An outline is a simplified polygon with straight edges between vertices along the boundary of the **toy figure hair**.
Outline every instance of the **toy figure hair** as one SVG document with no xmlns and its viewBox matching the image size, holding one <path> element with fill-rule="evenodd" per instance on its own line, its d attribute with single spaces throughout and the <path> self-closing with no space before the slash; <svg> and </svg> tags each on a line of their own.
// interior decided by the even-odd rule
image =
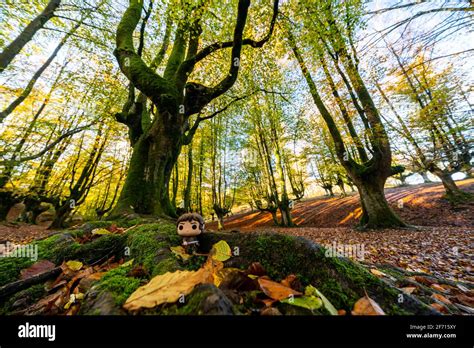
<svg viewBox="0 0 474 348">
<path fill-rule="evenodd" d="M 180 222 L 189 221 L 194 221 L 192 220 L 199 222 L 199 226 L 201 233 L 204 233 L 204 227 L 205 223 L 203 218 L 200 214 L 194 213 L 187 213 L 180 216 L 177 221 L 176 224 L 178 226 Z"/>
</svg>

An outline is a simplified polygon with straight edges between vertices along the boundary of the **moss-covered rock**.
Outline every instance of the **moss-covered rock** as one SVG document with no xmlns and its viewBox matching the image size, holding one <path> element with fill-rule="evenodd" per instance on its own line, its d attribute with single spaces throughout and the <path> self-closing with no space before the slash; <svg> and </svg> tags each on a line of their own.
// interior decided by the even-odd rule
<svg viewBox="0 0 474 348">
<path fill-rule="evenodd" d="M 43 284 L 38 284 L 30 287 L 30 288 L 20 291 L 11 297 L 2 302 L 0 300 L 0 315 L 10 314 L 10 313 L 14 314 L 19 312 L 24 309 L 33 304 L 40 299 L 47 293 Z"/>
<path fill-rule="evenodd" d="M 189 295 L 185 297 L 183 303 L 177 303 L 170 305 L 164 305 L 156 311 L 155 309 L 144 313 L 147 314 L 174 315 L 231 315 L 235 314 L 232 303 L 223 292 L 212 284 L 202 284 L 197 286 Z"/>
<path fill-rule="evenodd" d="M 155 223 L 138 226 L 128 231 L 126 235 L 128 239 L 126 243 L 129 250 L 130 257 L 134 260 L 135 264 L 141 264 L 149 272 L 151 276 L 175 271 L 182 268 L 179 263 L 170 250 L 170 246 L 179 245 L 182 239 L 176 233 L 176 229 L 174 225 L 167 222 L 157 222 Z"/>
<path fill-rule="evenodd" d="M 432 309 L 412 296 L 405 294 L 374 276 L 360 265 L 348 259 L 340 257 L 326 257 L 324 248 L 304 238 L 289 236 L 273 233 L 259 233 L 245 234 L 220 232 L 222 233 L 207 233 L 203 235 L 203 253 L 210 249 L 213 244 L 222 239 L 228 242 L 232 250 L 238 254 L 225 262 L 226 267 L 246 268 L 253 262 L 257 261 L 261 263 L 271 278 L 278 281 L 290 274 L 296 274 L 303 284 L 311 284 L 320 290 L 332 303 L 336 308 L 350 311 L 356 301 L 367 293 L 389 314 L 436 314 Z"/>
</svg>

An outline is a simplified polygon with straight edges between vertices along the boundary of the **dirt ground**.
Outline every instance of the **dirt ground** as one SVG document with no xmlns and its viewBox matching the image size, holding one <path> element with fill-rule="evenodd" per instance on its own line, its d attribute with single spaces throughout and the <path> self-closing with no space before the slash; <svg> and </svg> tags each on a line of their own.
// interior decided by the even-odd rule
<svg viewBox="0 0 474 348">
<path fill-rule="evenodd" d="M 444 189 L 440 183 L 434 183 L 392 188 L 385 189 L 386 196 L 393 209 L 408 223 L 418 226 L 450 226 L 454 227 L 463 226 L 474 227 L 474 204 L 468 204 L 460 206 L 453 210 L 449 202 L 443 199 Z M 298 226 L 313 227 L 348 227 L 356 225 L 361 214 L 358 194 L 352 194 L 346 197 L 318 197 L 300 201 L 296 203 L 292 213 L 295 222 Z M 243 231 L 250 230 L 260 227 L 269 227 L 274 225 L 270 213 L 249 212 L 230 216 L 225 221 L 225 229 L 235 229 Z M 474 178 L 457 182 L 458 186 L 464 190 L 474 193 Z M 217 229 L 216 221 L 206 224 L 209 229 Z"/>
</svg>

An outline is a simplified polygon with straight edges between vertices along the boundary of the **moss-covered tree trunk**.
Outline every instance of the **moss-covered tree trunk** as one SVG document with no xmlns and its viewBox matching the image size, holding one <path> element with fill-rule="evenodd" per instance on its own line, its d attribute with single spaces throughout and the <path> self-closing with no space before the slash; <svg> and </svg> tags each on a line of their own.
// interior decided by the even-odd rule
<svg viewBox="0 0 474 348">
<path fill-rule="evenodd" d="M 361 226 L 368 228 L 375 228 L 395 226 L 403 226 L 404 224 L 401 220 L 390 207 L 384 195 L 384 187 L 386 179 L 382 177 L 376 178 L 372 177 L 368 180 L 357 180 L 356 185 L 358 189 L 361 201 L 362 211 L 362 215 L 360 221 Z"/>
<path fill-rule="evenodd" d="M 459 201 L 464 201 L 468 199 L 472 199 L 472 195 L 459 189 L 455 182 L 452 178 L 451 174 L 447 171 L 443 170 L 436 166 L 434 166 L 429 170 L 440 179 L 442 183 L 446 193 L 446 197 L 454 202 Z"/>
<path fill-rule="evenodd" d="M 182 135 L 179 124 L 171 122 L 169 125 L 161 125 L 155 132 L 151 131 L 142 135 L 133 148 L 133 153 L 125 183 L 113 213 L 114 215 L 126 212 L 134 212 L 142 214 L 150 214 L 174 216 L 176 215 L 175 209 L 171 202 L 169 192 L 169 184 L 173 168 L 176 162 L 182 147 Z M 167 117 L 173 120 L 177 118 L 169 114 L 158 116 L 161 117 Z"/>
<path fill-rule="evenodd" d="M 290 32 L 289 39 L 293 51 L 308 85 L 314 102 L 326 124 L 334 144 L 334 148 L 337 158 L 357 187 L 359 192 L 363 213 L 360 223 L 361 227 L 368 228 L 401 227 L 406 227 L 405 223 L 399 218 L 389 206 L 384 195 L 384 186 L 387 178 L 397 173 L 391 168 L 392 155 L 388 136 L 381 121 L 378 111 L 356 67 L 348 57 L 346 52 L 347 68 L 351 82 L 364 109 L 370 128 L 366 131 L 370 132 L 369 139 L 373 149 L 373 156 L 367 161 L 359 163 L 351 157 L 333 116 L 328 109 L 322 99 L 317 87 L 297 46 L 294 38 Z"/>
</svg>

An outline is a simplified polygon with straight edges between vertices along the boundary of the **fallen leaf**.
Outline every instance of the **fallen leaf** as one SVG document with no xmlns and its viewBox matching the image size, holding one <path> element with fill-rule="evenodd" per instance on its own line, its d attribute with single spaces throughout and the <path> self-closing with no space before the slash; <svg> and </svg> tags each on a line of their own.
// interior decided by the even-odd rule
<svg viewBox="0 0 474 348">
<path fill-rule="evenodd" d="M 132 259 L 128 260 L 129 261 L 123 263 L 122 265 L 121 263 L 121 267 L 127 267 L 132 265 L 134 261 L 134 259 Z"/>
<path fill-rule="evenodd" d="M 280 300 L 280 302 L 304 308 L 311 310 L 315 310 L 320 308 L 323 304 L 322 300 L 318 297 L 314 296 L 303 296 L 301 297 L 287 298 L 283 300 Z"/>
<path fill-rule="evenodd" d="M 434 283 L 434 281 L 430 279 L 423 276 L 414 276 L 415 281 L 416 281 L 422 284 L 429 286 Z"/>
<path fill-rule="evenodd" d="M 385 315 L 385 314 L 381 307 L 372 299 L 367 295 L 358 300 L 354 305 L 354 307 L 352 311 L 352 315 Z"/>
<path fill-rule="evenodd" d="M 460 293 L 460 294 L 455 295 L 454 298 L 461 303 L 465 305 L 470 307 L 474 307 L 474 298 L 468 296 Z"/>
<path fill-rule="evenodd" d="M 447 313 L 449 312 L 447 308 L 443 305 L 438 303 L 432 303 L 430 306 L 436 310 L 442 313 Z"/>
<path fill-rule="evenodd" d="M 25 269 L 22 270 L 21 273 L 20 279 L 23 280 L 27 279 L 39 274 L 46 272 L 55 268 L 55 264 L 47 260 L 42 260 L 35 263 L 29 267 Z"/>
<path fill-rule="evenodd" d="M 411 294 L 416 290 L 418 289 L 415 287 L 404 287 L 400 289 L 407 294 Z"/>
<path fill-rule="evenodd" d="M 112 232 L 104 228 L 95 228 L 97 229 L 93 229 L 91 233 L 93 235 L 107 235 L 112 234 Z"/>
<path fill-rule="evenodd" d="M 83 263 L 79 261 L 70 260 L 72 261 L 66 261 L 66 265 L 70 270 L 74 271 L 78 271 L 83 267 Z"/>
<path fill-rule="evenodd" d="M 318 296 L 322 301 L 327 311 L 332 315 L 338 315 L 337 309 L 333 306 L 331 302 L 316 288 L 311 285 L 308 285 L 305 289 L 305 295 L 310 296 Z"/>
<path fill-rule="evenodd" d="M 374 275 L 380 278 L 385 277 L 386 275 L 386 274 L 376 269 L 370 269 L 370 272 Z"/>
<path fill-rule="evenodd" d="M 266 307 L 269 307 L 273 305 L 276 301 L 277 300 L 269 299 L 261 299 L 263 300 L 259 300 L 264 303 Z"/>
<path fill-rule="evenodd" d="M 249 276 L 251 275 L 258 276 L 262 276 L 266 275 L 266 272 L 262 265 L 258 262 L 254 262 L 248 267 L 247 272 Z"/>
<path fill-rule="evenodd" d="M 281 281 L 282 286 L 283 285 L 286 286 L 298 291 L 302 291 L 302 287 L 296 275 L 292 274 L 291 274 Z"/>
<path fill-rule="evenodd" d="M 446 289 L 444 288 L 438 284 L 434 283 L 433 285 L 432 283 L 430 287 L 435 290 L 442 292 L 446 292 Z"/>
<path fill-rule="evenodd" d="M 276 282 L 262 278 L 258 278 L 258 282 L 262 291 L 269 297 L 275 300 L 281 300 L 289 298 L 291 296 L 297 296 L 302 295 L 302 293 Z"/>
<path fill-rule="evenodd" d="M 226 241 L 222 240 L 213 245 L 210 252 L 210 256 L 215 260 L 221 261 L 225 261 L 229 259 L 232 255 L 230 247 Z"/>
<path fill-rule="evenodd" d="M 181 296 L 189 294 L 193 290 L 196 285 L 203 283 L 208 283 L 213 282 L 212 274 L 206 269 L 202 268 L 197 271 L 184 271 L 168 272 L 162 275 L 155 276 L 150 282 L 143 286 L 138 288 L 127 300 L 123 306 L 127 310 L 131 311 L 143 308 L 152 308 L 163 303 L 175 303 Z"/>
<path fill-rule="evenodd" d="M 271 307 L 266 307 L 261 310 L 260 314 L 266 316 L 279 316 L 283 314 L 276 308 L 272 307 Z"/>
<path fill-rule="evenodd" d="M 446 304 L 452 304 L 452 302 L 448 299 L 442 295 L 440 294 L 434 293 L 431 295 L 431 299 L 432 298 L 442 302 Z"/>
<path fill-rule="evenodd" d="M 244 275 L 242 270 L 241 270 L 237 268 L 224 268 L 222 269 L 217 271 L 214 275 L 214 285 L 218 287 L 226 278 L 231 278 L 234 274 L 238 273 Z"/>
<path fill-rule="evenodd" d="M 185 250 L 182 246 L 173 246 L 175 247 L 170 247 L 170 249 L 174 255 L 175 255 L 179 258 L 185 261 L 189 259 L 192 256 L 188 254 L 187 254 Z"/>
</svg>

